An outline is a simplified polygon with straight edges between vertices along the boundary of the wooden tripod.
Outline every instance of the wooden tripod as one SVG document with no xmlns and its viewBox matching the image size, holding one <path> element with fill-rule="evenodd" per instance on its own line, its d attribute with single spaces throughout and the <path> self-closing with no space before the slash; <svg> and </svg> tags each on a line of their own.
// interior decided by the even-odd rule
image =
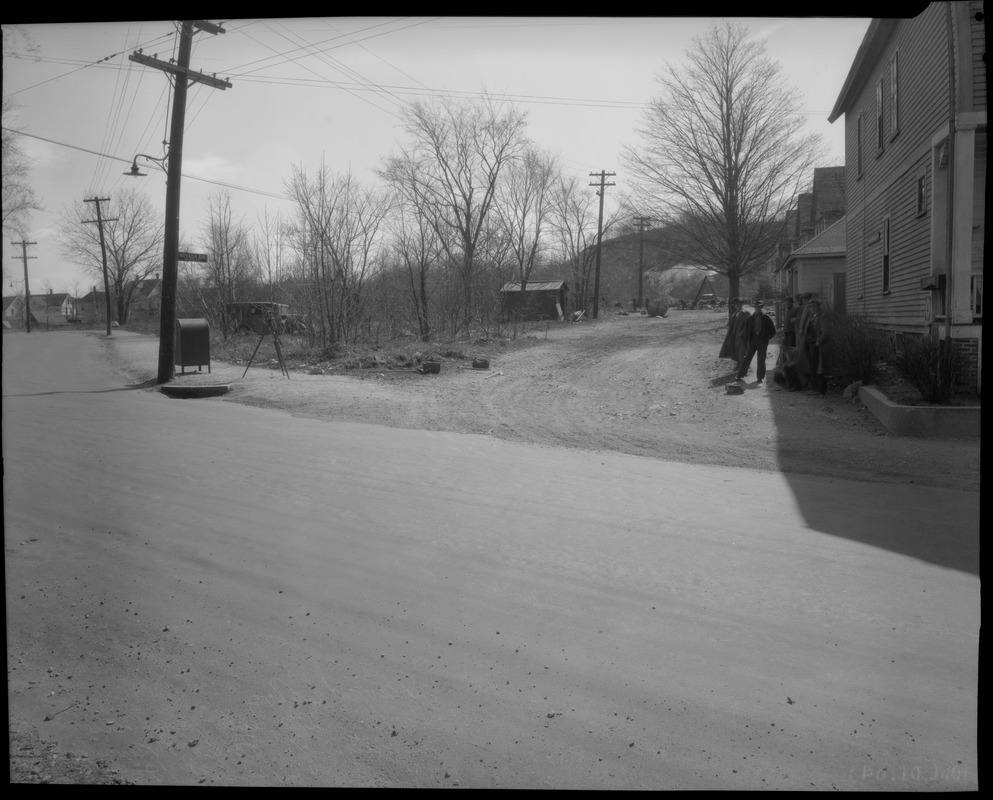
<svg viewBox="0 0 993 800">
<path fill-rule="evenodd" d="M 287 379 L 291 379 L 284 360 L 276 324 L 274 319 L 269 319 L 264 322 L 267 329 L 263 331 L 248 363 L 242 377 L 244 378 L 252 364 L 257 353 L 263 341 L 268 334 L 272 336 L 277 357 L 281 370 Z"/>
</svg>

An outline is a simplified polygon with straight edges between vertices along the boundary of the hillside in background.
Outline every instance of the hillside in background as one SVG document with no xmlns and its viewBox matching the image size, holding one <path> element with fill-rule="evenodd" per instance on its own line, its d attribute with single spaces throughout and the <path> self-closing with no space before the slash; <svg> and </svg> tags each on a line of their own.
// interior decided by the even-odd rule
<svg viewBox="0 0 993 800">
<path fill-rule="evenodd" d="M 650 229 L 641 234 L 636 231 L 625 233 L 603 241 L 601 251 L 601 304 L 609 307 L 619 303 L 626 309 L 630 308 L 633 299 L 638 297 L 639 261 L 643 272 L 643 296 L 645 300 L 660 299 L 673 304 L 679 300 L 690 302 L 695 299 L 705 278 L 709 279 L 712 290 L 720 299 L 728 298 L 728 279 L 712 271 L 680 263 L 667 246 L 665 229 Z M 572 285 L 568 268 L 552 266 L 542 270 L 543 279 L 563 279 Z M 759 281 L 757 277 L 747 276 L 741 280 L 740 294 L 749 297 L 759 291 Z"/>
</svg>

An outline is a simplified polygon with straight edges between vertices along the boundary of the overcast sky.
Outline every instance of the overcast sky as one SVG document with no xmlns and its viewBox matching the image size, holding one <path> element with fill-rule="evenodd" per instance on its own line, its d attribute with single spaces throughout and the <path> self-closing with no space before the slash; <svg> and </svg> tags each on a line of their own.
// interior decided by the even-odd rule
<svg viewBox="0 0 993 800">
<path fill-rule="evenodd" d="M 331 17 L 223 20 L 224 35 L 197 34 L 191 67 L 231 80 L 232 88 L 221 90 L 197 84 L 190 87 L 183 158 L 182 241 L 193 245 L 200 232 L 208 196 L 227 188 L 236 212 L 251 224 L 264 209 L 290 214 L 293 206 L 282 197 L 294 164 L 316 171 L 322 160 L 336 173 L 351 170 L 359 179 L 372 185 L 379 162 L 404 142 L 399 126 L 401 108 L 413 100 L 432 96 L 478 97 L 481 92 L 507 96 L 528 112 L 530 138 L 560 156 L 563 168 L 589 182 L 589 172 L 612 171 L 619 191 L 626 180 L 619 157 L 621 146 L 638 142 L 635 132 L 645 103 L 658 93 L 657 73 L 682 60 L 693 36 L 705 34 L 713 18 L 467 17 Z M 128 60 L 135 48 L 164 59 L 172 57 L 176 36 L 173 22 L 4 25 L 3 94 L 18 103 L 23 147 L 33 160 L 32 181 L 46 209 L 31 218 L 30 291 L 88 289 L 94 282 L 60 257 L 54 234 L 60 211 L 66 205 L 140 185 L 157 207 L 164 208 L 165 175 L 142 160 L 146 178 L 123 177 L 136 153 L 162 156 L 172 90 L 163 72 Z M 810 130 L 823 135 L 830 155 L 821 166 L 843 165 L 844 121 L 826 122 L 870 21 L 866 18 L 739 19 L 782 66 L 787 80 L 801 92 Z M 4 241 L 4 295 L 22 290 L 21 262 Z"/>
</svg>

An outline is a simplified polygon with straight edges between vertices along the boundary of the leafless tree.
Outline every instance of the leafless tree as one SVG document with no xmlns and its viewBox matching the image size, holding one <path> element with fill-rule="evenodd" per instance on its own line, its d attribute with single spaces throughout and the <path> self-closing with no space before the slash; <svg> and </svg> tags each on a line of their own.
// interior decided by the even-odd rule
<svg viewBox="0 0 993 800">
<path fill-rule="evenodd" d="M 323 345 L 354 341 L 359 333 L 359 326 L 366 300 L 366 281 L 378 263 L 383 235 L 383 224 L 390 204 L 381 192 L 361 186 L 352 174 L 335 175 L 323 164 L 312 178 L 302 166 L 295 167 L 288 188 L 297 203 L 299 221 L 295 235 L 301 253 L 311 264 L 310 273 L 318 304 L 316 321 Z"/>
<path fill-rule="evenodd" d="M 241 300 L 250 300 L 256 298 L 240 296 L 251 285 L 254 268 L 249 229 L 241 219 L 236 219 L 228 191 L 220 191 L 209 196 L 206 202 L 207 221 L 201 233 L 201 246 L 205 251 L 208 259 L 206 267 L 201 271 L 203 276 L 203 296 L 209 309 L 209 317 L 220 323 L 223 338 L 233 333 L 234 320 L 228 310 L 229 304 Z"/>
<path fill-rule="evenodd" d="M 390 218 L 392 230 L 391 240 L 392 260 L 401 267 L 407 297 L 415 319 L 419 338 L 423 341 L 429 341 L 432 335 L 431 300 L 440 275 L 440 265 L 445 257 L 437 232 L 424 215 L 420 214 L 411 192 L 404 191 L 404 187 L 394 185 L 394 198 L 393 213 Z"/>
<path fill-rule="evenodd" d="M 552 201 L 551 228 L 557 241 L 558 257 L 569 267 L 571 286 L 577 307 L 590 308 L 594 291 L 593 271 L 595 260 L 598 225 L 598 198 L 594 191 L 584 182 L 575 177 L 562 177 L 556 183 Z M 615 213 L 604 220 L 604 231 L 605 235 L 616 225 L 620 217 Z"/>
<path fill-rule="evenodd" d="M 457 265 L 462 301 L 462 326 L 468 330 L 475 315 L 478 296 L 476 283 L 477 251 L 495 200 L 498 181 L 505 167 L 522 153 L 525 145 L 526 113 L 487 97 L 482 102 L 464 103 L 452 100 L 440 100 L 433 104 L 415 103 L 404 111 L 403 127 L 412 142 L 397 155 L 387 158 L 381 173 L 390 183 L 401 186 L 434 230 L 450 264 Z"/>
<path fill-rule="evenodd" d="M 516 279 L 521 285 L 522 298 L 535 267 L 549 243 L 547 235 L 551 220 L 555 189 L 560 173 L 556 157 L 529 144 L 521 157 L 509 165 L 506 180 L 502 182 L 498 195 L 497 216 L 515 267 Z"/>
<path fill-rule="evenodd" d="M 639 180 L 637 203 L 671 229 L 673 247 L 683 261 L 726 275 L 732 296 L 738 294 L 740 277 L 767 263 L 785 234 L 787 215 L 820 154 L 820 137 L 805 133 L 801 95 L 784 81 L 779 65 L 766 56 L 764 43 L 749 41 L 745 27 L 722 21 L 691 43 L 685 67 L 671 65 L 657 77 L 663 93 L 651 101 L 638 132 L 643 144 L 625 148 L 624 159 L 629 170 Z"/>
<path fill-rule="evenodd" d="M 3 233 L 24 236 L 30 211 L 40 210 L 41 206 L 29 181 L 31 161 L 21 148 L 21 136 L 16 125 L 17 106 L 12 99 L 5 97 L 2 102 L 2 174 L 2 199 Z"/>
<path fill-rule="evenodd" d="M 270 298 L 275 300 L 275 287 L 285 278 L 288 241 L 287 240 L 287 225 L 281 214 L 272 215 L 267 207 L 258 218 L 256 227 L 252 231 L 252 243 L 253 261 L 258 271 L 257 278 L 260 285 L 267 287 L 267 292 Z"/>
<path fill-rule="evenodd" d="M 136 190 L 121 191 L 103 211 L 103 233 L 106 246 L 108 278 L 111 294 L 116 301 L 118 322 L 125 324 L 142 282 L 150 277 L 161 265 L 163 241 L 163 225 L 161 213 L 153 207 L 146 195 Z M 94 213 L 92 204 L 82 202 L 78 206 L 62 209 L 59 234 L 59 246 L 64 257 L 82 268 L 86 274 L 103 281 L 103 262 L 99 226 L 92 221 Z"/>
</svg>

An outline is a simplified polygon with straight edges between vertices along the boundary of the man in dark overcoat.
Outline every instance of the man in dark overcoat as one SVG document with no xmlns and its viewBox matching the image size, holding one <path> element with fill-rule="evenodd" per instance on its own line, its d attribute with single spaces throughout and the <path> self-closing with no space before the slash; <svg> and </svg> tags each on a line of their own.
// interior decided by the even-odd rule
<svg viewBox="0 0 993 800">
<path fill-rule="evenodd" d="M 747 319 L 747 349 L 744 357 L 739 365 L 737 376 L 737 380 L 741 381 L 747 373 L 753 357 L 757 359 L 756 370 L 757 382 L 761 383 L 765 379 L 767 350 L 769 341 L 775 336 L 776 330 L 775 325 L 771 318 L 764 313 L 764 302 L 758 298 L 754 303 L 754 313 Z"/>
<path fill-rule="evenodd" d="M 736 370 L 747 350 L 747 323 L 750 315 L 743 310 L 741 300 L 736 297 L 728 299 L 730 316 L 725 337 L 719 355 L 720 359 L 726 358 L 734 361 Z"/>
<path fill-rule="evenodd" d="M 810 301 L 811 312 L 806 324 L 805 341 L 807 350 L 810 380 L 813 389 L 822 395 L 826 395 L 827 383 L 827 378 L 830 373 L 829 365 L 831 332 L 830 324 L 820 307 L 820 302 L 815 298 Z"/>
</svg>

